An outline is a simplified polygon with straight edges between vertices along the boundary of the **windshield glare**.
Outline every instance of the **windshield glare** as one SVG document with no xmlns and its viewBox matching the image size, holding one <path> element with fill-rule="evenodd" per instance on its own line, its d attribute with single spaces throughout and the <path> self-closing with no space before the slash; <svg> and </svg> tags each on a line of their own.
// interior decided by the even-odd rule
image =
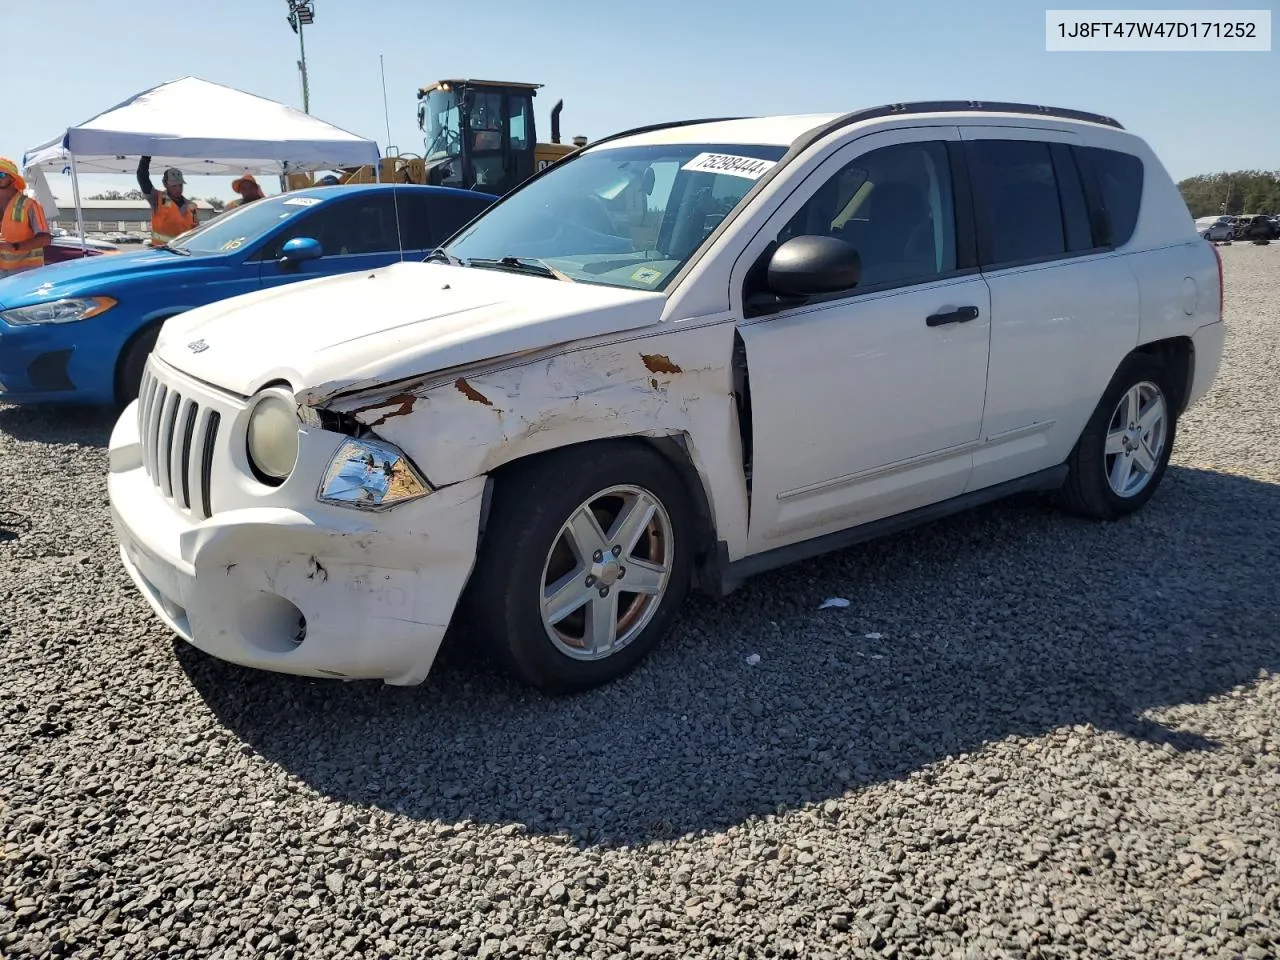
<svg viewBox="0 0 1280 960">
<path fill-rule="evenodd" d="M 289 194 L 261 199 L 232 210 L 198 226 L 175 240 L 170 246 L 197 255 L 205 255 L 229 253 L 255 241 L 277 225 L 304 212 L 319 202 L 319 198 Z"/>
<path fill-rule="evenodd" d="M 785 147 L 767 145 L 674 144 L 604 149 L 577 157 L 533 182 L 490 210 L 448 247 L 448 252 L 464 261 L 510 257 L 537 258 L 577 281 L 661 291 L 760 176 L 785 153 Z"/>
<path fill-rule="evenodd" d="M 455 92 L 435 90 L 426 96 L 426 130 L 424 160 L 429 162 L 447 157 L 457 157 L 460 152 L 460 113 Z"/>
</svg>

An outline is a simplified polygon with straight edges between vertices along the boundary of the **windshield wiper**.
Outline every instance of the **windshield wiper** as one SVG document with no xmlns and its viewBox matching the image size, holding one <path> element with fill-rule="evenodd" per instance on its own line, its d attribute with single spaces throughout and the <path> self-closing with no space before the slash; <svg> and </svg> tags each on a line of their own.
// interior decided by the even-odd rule
<svg viewBox="0 0 1280 960">
<path fill-rule="evenodd" d="M 574 282 L 571 278 L 539 258 L 507 256 L 496 259 L 473 258 L 467 262 L 469 266 L 507 269 L 570 282 Z"/>
<path fill-rule="evenodd" d="M 165 243 L 161 248 L 176 254 L 184 256 L 191 256 L 191 251 L 189 250 L 175 247 L 168 243 Z"/>
<path fill-rule="evenodd" d="M 424 262 L 437 262 L 442 261 L 453 265 L 460 266 L 464 265 L 462 260 L 448 252 L 444 247 L 437 247 L 426 257 Z"/>
</svg>

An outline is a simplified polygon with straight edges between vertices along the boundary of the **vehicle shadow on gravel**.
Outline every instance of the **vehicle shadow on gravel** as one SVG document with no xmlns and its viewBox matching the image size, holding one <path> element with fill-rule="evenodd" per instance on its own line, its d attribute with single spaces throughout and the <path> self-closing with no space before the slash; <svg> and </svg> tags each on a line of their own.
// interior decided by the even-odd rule
<svg viewBox="0 0 1280 960">
<path fill-rule="evenodd" d="M 0 432 L 16 440 L 52 444 L 71 444 L 105 449 L 108 445 L 112 428 L 119 414 L 110 408 L 81 407 L 31 407 L 0 404 Z"/>
<path fill-rule="evenodd" d="M 607 688 L 561 700 L 530 693 L 458 648 L 446 649 L 426 685 L 413 689 L 304 680 L 232 667 L 177 643 L 178 659 L 218 720 L 260 754 L 327 796 L 423 819 L 521 824 L 531 832 L 571 835 L 583 844 L 633 844 L 724 827 L 907 775 L 931 763 L 1009 737 L 1035 737 L 1065 725 L 1086 724 L 1181 751 L 1217 748 L 1193 730 L 1171 730 L 1143 714 L 1161 707 L 1200 702 L 1280 668 L 1273 572 L 1280 557 L 1280 487 L 1235 476 L 1175 467 L 1147 509 L 1125 522 L 1101 525 L 1069 517 L 1034 499 L 1013 501 L 760 577 L 722 601 L 692 600 L 673 634 L 637 672 Z M 850 598 L 849 608 L 817 609 L 831 595 Z"/>
</svg>

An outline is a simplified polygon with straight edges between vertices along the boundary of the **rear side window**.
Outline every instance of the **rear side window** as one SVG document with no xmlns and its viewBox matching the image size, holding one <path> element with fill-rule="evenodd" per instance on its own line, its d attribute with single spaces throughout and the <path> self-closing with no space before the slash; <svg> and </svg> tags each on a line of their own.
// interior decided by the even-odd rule
<svg viewBox="0 0 1280 960">
<path fill-rule="evenodd" d="M 969 141 L 967 151 L 974 192 L 975 210 L 979 233 L 979 256 L 983 267 L 1004 266 L 1065 255 L 1068 249 L 1058 185 L 1049 143 L 1028 140 L 983 140 Z"/>
<path fill-rule="evenodd" d="M 427 205 L 432 226 L 433 246 L 442 244 L 490 205 L 481 199 L 473 200 L 452 196 L 427 198 Z"/>
<path fill-rule="evenodd" d="M 487 206 L 479 193 L 474 201 L 469 198 L 431 194 L 410 188 L 399 192 L 400 225 L 406 250 L 424 250 L 429 251 L 442 244 L 459 229 Z"/>
<path fill-rule="evenodd" d="M 425 198 L 411 189 L 397 189 L 393 207 L 393 230 L 398 230 L 397 249 L 414 250 L 435 246 L 431 242 L 431 225 L 428 206 Z"/>
<path fill-rule="evenodd" d="M 1138 217 L 1144 181 L 1144 171 L 1141 159 L 1130 154 L 1096 147 L 1078 148 L 1092 168 L 1101 194 L 1105 225 L 1109 225 L 1109 239 L 1104 229 L 1103 238 L 1114 246 L 1120 246 L 1131 240 Z"/>
</svg>

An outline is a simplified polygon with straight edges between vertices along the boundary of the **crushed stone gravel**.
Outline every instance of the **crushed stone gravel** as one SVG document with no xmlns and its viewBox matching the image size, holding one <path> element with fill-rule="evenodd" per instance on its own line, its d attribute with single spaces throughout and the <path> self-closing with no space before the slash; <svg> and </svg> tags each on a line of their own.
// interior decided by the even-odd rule
<svg viewBox="0 0 1280 960">
<path fill-rule="evenodd" d="M 562 700 L 529 694 L 459 650 L 448 650 L 427 684 L 414 690 L 302 680 L 226 666 L 171 639 L 126 580 L 112 540 L 104 479 L 110 414 L 0 408 L 0 956 L 33 957 L 614 957 L 1276 957 L 1280 949 L 1280 623 L 1280 245 L 1223 247 L 1229 332 L 1225 362 L 1212 393 L 1181 421 L 1172 466 L 1158 495 L 1138 517 L 1109 526 L 1072 519 L 1031 500 L 1004 504 L 759 578 L 722 602 L 693 601 L 672 636 L 638 672 L 606 689 Z M 849 607 L 818 609 L 827 597 L 849 598 Z"/>
</svg>

